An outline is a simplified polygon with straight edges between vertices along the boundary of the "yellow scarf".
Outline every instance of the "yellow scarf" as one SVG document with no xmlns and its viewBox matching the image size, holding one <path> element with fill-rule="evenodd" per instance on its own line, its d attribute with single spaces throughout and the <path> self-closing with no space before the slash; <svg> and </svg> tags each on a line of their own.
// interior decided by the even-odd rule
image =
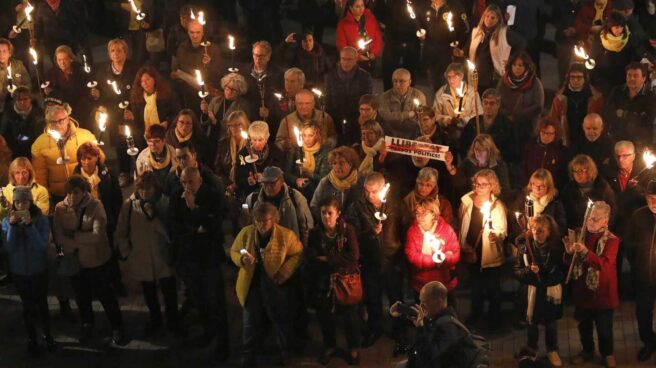
<svg viewBox="0 0 656 368">
<path fill-rule="evenodd" d="M 347 190 L 351 187 L 357 182 L 358 178 L 358 170 L 352 170 L 350 174 L 344 179 L 340 179 L 335 175 L 333 170 L 331 170 L 328 177 L 330 182 L 335 188 L 341 192 L 343 192 Z"/>
<path fill-rule="evenodd" d="M 607 1 L 600 5 L 598 5 L 594 2 L 595 14 L 593 21 L 593 23 L 599 23 L 603 22 L 603 15 L 607 5 Z"/>
<path fill-rule="evenodd" d="M 369 147 L 362 143 L 361 146 L 362 149 L 366 155 L 362 161 L 359 167 L 359 172 L 363 175 L 367 174 L 374 171 L 373 166 L 374 157 L 379 151 L 385 139 L 381 138 L 371 147 Z"/>
<path fill-rule="evenodd" d="M 152 169 L 156 171 L 164 169 L 168 167 L 171 162 L 171 152 L 169 152 L 168 147 L 165 147 L 164 150 L 165 154 L 165 158 L 161 163 L 154 159 L 153 154 L 151 151 L 149 157 L 149 162 Z"/>
<path fill-rule="evenodd" d="M 304 158 L 303 167 L 306 171 L 310 173 L 314 173 L 316 168 L 316 164 L 314 156 L 315 153 L 318 152 L 321 147 L 320 142 L 316 142 L 312 147 L 303 146 Z"/>
<path fill-rule="evenodd" d="M 238 152 L 245 147 L 246 141 L 245 139 L 242 139 L 238 147 L 235 138 L 231 136 L 230 141 L 230 155 L 232 164 L 230 169 L 229 176 L 230 182 L 233 183 L 235 182 L 235 169 L 237 164 L 237 160 Z"/>
<path fill-rule="evenodd" d="M 98 167 L 96 166 L 94 173 L 90 175 L 87 174 L 84 169 L 81 168 L 80 172 L 81 172 L 82 177 L 86 179 L 89 184 L 91 189 L 90 193 L 93 198 L 99 200 L 100 198 L 99 197 L 98 186 L 101 181 L 101 180 L 98 174 Z"/>
<path fill-rule="evenodd" d="M 606 33 L 602 32 L 600 34 L 600 39 L 603 47 L 607 50 L 613 52 L 621 52 L 628 42 L 630 34 L 629 28 L 625 26 L 625 31 L 619 36 L 615 36 L 610 32 Z"/>
<path fill-rule="evenodd" d="M 178 131 L 179 130 L 175 129 L 175 134 L 177 139 L 179 143 L 182 143 L 187 141 L 191 139 L 193 132 L 194 131 L 190 132 L 187 136 L 181 136 Z"/>
<path fill-rule="evenodd" d="M 158 115 L 157 106 L 156 101 L 157 103 L 157 94 L 155 91 L 152 95 L 148 96 L 146 92 L 144 92 L 143 96 L 146 103 L 144 110 L 144 119 L 145 131 L 148 131 L 149 126 L 156 124 L 160 124 L 160 119 Z"/>
</svg>

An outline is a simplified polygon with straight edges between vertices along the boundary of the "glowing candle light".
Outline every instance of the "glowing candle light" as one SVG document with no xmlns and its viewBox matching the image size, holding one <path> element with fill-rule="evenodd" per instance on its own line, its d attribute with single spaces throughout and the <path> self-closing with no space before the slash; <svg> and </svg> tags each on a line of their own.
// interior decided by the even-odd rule
<svg viewBox="0 0 656 368">
<path fill-rule="evenodd" d="M 382 204 L 381 209 L 380 211 L 376 211 L 374 215 L 376 219 L 378 219 L 380 224 L 381 222 L 387 219 L 387 215 L 385 213 L 385 206 L 388 192 L 389 192 L 390 187 L 390 183 L 386 183 L 380 191 L 378 195 L 379 199 L 380 200 Z"/>
<path fill-rule="evenodd" d="M 107 80 L 107 84 L 112 86 L 112 88 L 115 94 L 117 95 L 121 95 L 121 90 L 120 90 L 116 81 Z"/>
</svg>

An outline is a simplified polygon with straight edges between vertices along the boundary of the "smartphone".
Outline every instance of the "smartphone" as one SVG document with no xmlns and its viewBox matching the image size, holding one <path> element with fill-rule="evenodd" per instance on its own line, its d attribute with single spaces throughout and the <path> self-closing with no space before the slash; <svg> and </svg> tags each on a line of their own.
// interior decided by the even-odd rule
<svg viewBox="0 0 656 368">
<path fill-rule="evenodd" d="M 404 317 L 408 318 L 412 318 L 417 316 L 417 312 L 413 309 L 411 305 L 405 303 L 401 303 L 397 306 L 399 313 L 401 313 Z"/>
<path fill-rule="evenodd" d="M 14 211 L 14 214 L 18 217 L 23 221 L 27 220 L 29 217 L 29 211 L 25 210 L 20 210 L 22 211 Z"/>
</svg>

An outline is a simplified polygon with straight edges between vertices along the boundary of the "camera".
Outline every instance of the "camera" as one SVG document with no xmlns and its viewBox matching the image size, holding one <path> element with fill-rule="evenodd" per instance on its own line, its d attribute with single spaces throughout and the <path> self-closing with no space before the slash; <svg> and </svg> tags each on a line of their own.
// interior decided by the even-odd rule
<svg viewBox="0 0 656 368">
<path fill-rule="evenodd" d="M 417 312 L 413 309 L 411 305 L 404 303 L 399 303 L 397 307 L 398 312 L 402 314 L 404 317 L 408 318 L 412 318 L 417 317 Z"/>
</svg>

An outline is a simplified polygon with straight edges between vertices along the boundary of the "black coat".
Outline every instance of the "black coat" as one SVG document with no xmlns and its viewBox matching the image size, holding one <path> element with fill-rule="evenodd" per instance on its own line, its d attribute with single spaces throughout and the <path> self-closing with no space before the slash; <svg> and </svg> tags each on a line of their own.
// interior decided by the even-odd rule
<svg viewBox="0 0 656 368">
<path fill-rule="evenodd" d="M 656 245 L 653 237 L 656 225 L 656 217 L 647 206 L 645 206 L 635 211 L 629 221 L 624 236 L 624 240 L 623 244 L 626 250 L 627 258 L 631 264 L 631 268 L 634 273 L 635 278 L 634 283 L 637 287 L 656 287 Z"/>
<path fill-rule="evenodd" d="M 254 174 L 254 166 L 256 167 L 257 173 L 261 174 L 266 167 L 271 166 L 276 166 L 280 168 L 284 167 L 284 154 L 274 145 L 267 145 L 269 151 L 267 157 L 259 157 L 255 163 L 246 163 L 245 158 L 250 155 L 246 146 L 238 152 L 237 166 L 235 170 L 235 181 L 237 185 L 237 196 L 242 202 L 248 195 L 256 190 L 260 187 L 259 182 L 251 186 L 248 182 L 248 176 Z"/>
<path fill-rule="evenodd" d="M 591 191 L 584 195 L 579 188 L 578 184 L 572 180 L 567 184 L 561 194 L 563 203 L 567 214 L 567 223 L 569 227 L 576 228 L 581 226 L 586 209 L 588 198 L 593 201 L 604 201 L 611 206 L 610 222 L 611 226 L 617 214 L 617 206 L 615 200 L 615 196 L 612 189 L 606 180 L 599 176 L 594 180 Z"/>
<path fill-rule="evenodd" d="M 360 127 L 358 123 L 359 109 L 359 98 L 363 95 L 372 93 L 372 79 L 370 73 L 360 67 L 356 67 L 353 77 L 347 78 L 344 77 L 340 67 L 334 70 L 325 76 L 325 80 L 326 94 L 325 98 L 326 104 L 326 110 L 342 129 L 337 133 L 340 137 L 340 143 L 347 145 L 354 144 L 360 140 Z M 347 125 L 341 124 L 346 119 Z"/>
<path fill-rule="evenodd" d="M 623 84 L 616 87 L 612 90 L 605 103 L 603 116 L 605 124 L 616 139 L 621 140 L 629 140 L 633 141 L 637 149 L 653 143 L 653 123 L 656 118 L 656 98 L 649 88 L 646 83 L 645 87 L 633 98 L 630 98 L 628 88 Z"/>
<path fill-rule="evenodd" d="M 24 118 L 16 112 L 14 108 L 10 106 L 4 110 L 0 124 L 0 133 L 5 139 L 12 152 L 12 159 L 23 156 L 31 160 L 31 147 L 37 137 L 43 133 L 44 129 L 44 110 L 34 104 L 29 114 Z"/>
<path fill-rule="evenodd" d="M 523 143 L 514 141 L 513 128 L 513 123 L 504 116 L 499 113 L 491 125 L 486 129 L 484 126 L 484 119 L 482 114 L 479 118 L 480 124 L 480 133 L 491 135 L 497 147 L 500 151 L 505 162 L 517 162 L 519 159 L 520 147 Z M 476 119 L 474 116 L 467 124 L 464 128 L 460 140 L 460 153 L 462 157 L 466 157 L 472 143 L 476 136 Z"/>
<path fill-rule="evenodd" d="M 136 74 L 136 69 L 130 61 L 126 61 L 120 74 L 115 74 L 112 69 L 111 62 L 106 63 L 96 69 L 94 79 L 98 84 L 97 88 L 100 93 L 99 104 L 107 108 L 108 118 L 107 132 L 112 142 L 117 142 L 122 139 L 121 136 L 125 133 L 119 130 L 119 125 L 124 124 L 123 111 L 118 105 L 124 101 L 129 100 L 133 82 Z M 117 87 L 121 92 L 121 94 L 116 94 L 112 86 L 107 83 L 108 79 L 110 81 L 116 81 Z"/>
</svg>

